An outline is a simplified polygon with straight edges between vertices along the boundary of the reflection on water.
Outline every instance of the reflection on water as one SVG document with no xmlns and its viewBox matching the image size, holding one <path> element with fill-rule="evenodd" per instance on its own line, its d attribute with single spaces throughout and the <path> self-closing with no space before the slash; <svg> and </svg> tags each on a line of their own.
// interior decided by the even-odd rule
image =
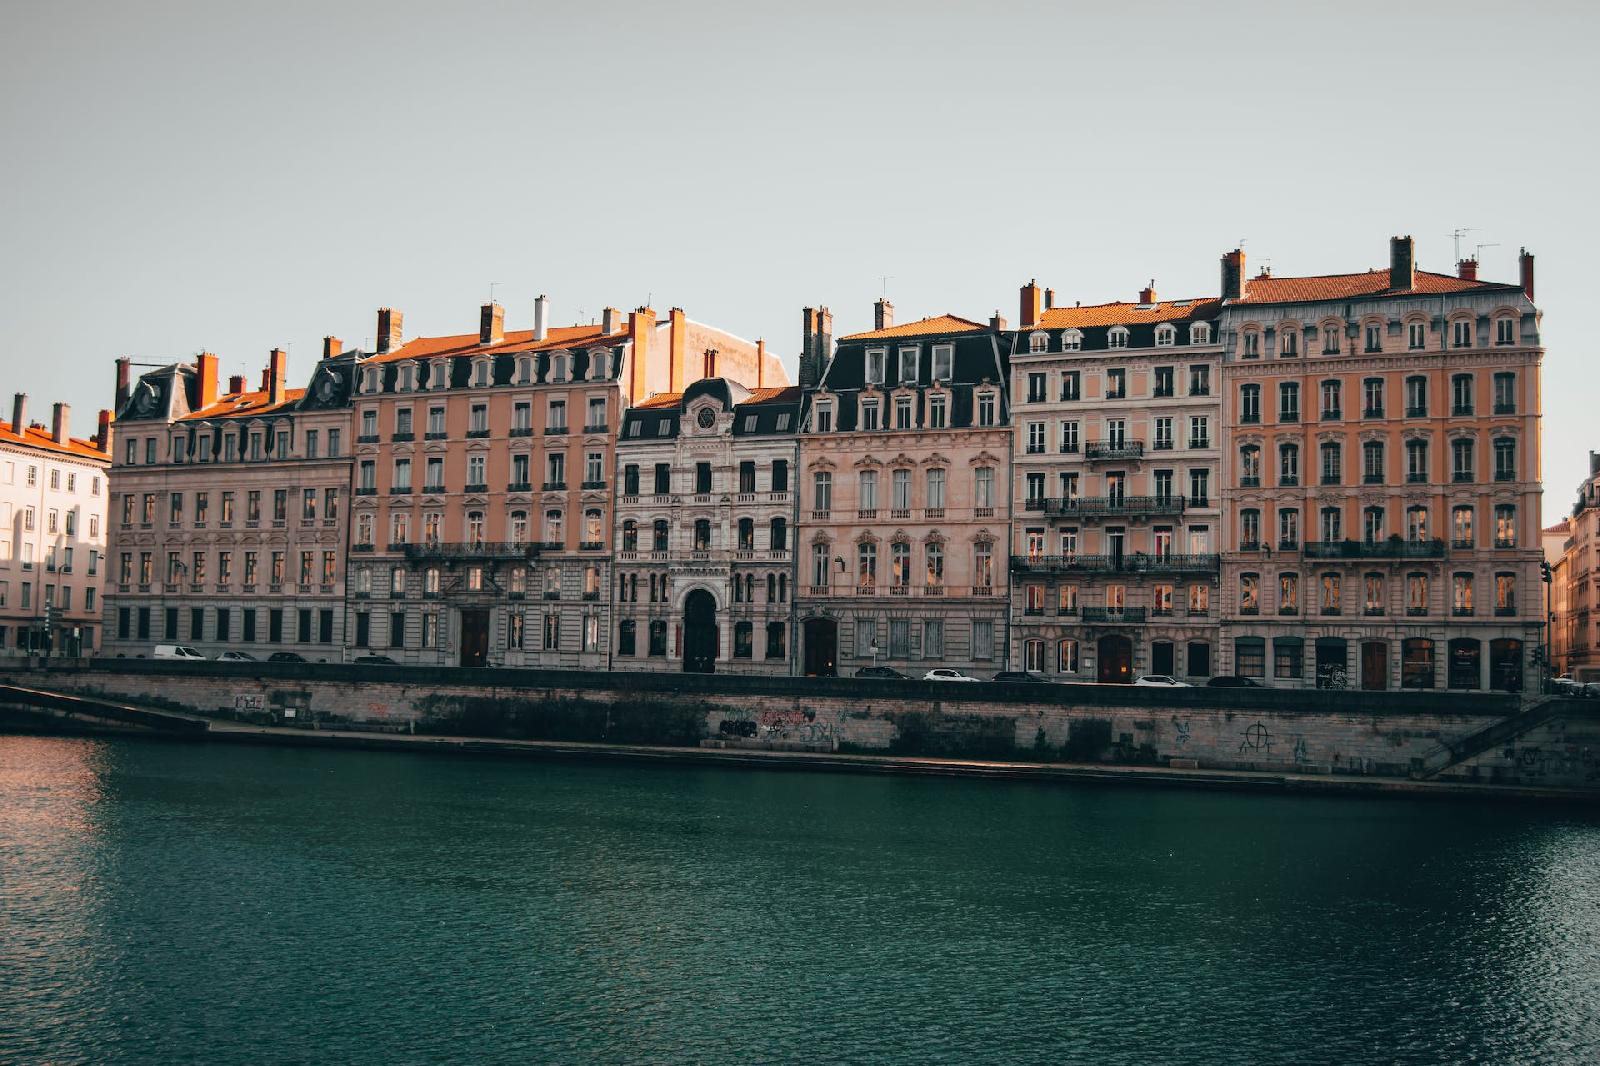
<svg viewBox="0 0 1600 1066">
<path fill-rule="evenodd" d="M 661 1062 L 814 1061 L 1192 1063 L 1600 1061 L 1600 823 L 1559 809 L 1056 787 L 985 782 L 554 764 L 115 741 L 0 738 L 0 1062 L 460 1061 Z"/>
</svg>

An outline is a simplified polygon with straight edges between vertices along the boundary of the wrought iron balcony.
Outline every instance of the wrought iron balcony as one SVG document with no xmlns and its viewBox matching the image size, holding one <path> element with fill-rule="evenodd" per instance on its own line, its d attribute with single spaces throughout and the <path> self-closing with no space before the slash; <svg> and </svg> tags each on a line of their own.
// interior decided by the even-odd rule
<svg viewBox="0 0 1600 1066">
<path fill-rule="evenodd" d="M 1101 607 L 1082 607 L 1081 618 L 1084 623 L 1119 624 L 1134 624 L 1143 623 L 1146 618 L 1146 609 L 1142 607 L 1112 608 Z"/>
<path fill-rule="evenodd" d="M 1309 559 L 1372 559 L 1385 558 L 1416 559 L 1443 558 L 1445 554 L 1445 542 L 1440 539 L 1409 541 L 1396 536 L 1382 541 L 1313 541 L 1304 543 L 1303 555 Z"/>
<path fill-rule="evenodd" d="M 1069 517 L 1167 515 L 1183 514 L 1188 498 L 1181 496 L 1095 496 L 1065 498 L 1051 497 L 1040 500 L 1028 500 L 1025 505 L 1028 510 L 1043 510 L 1048 516 Z"/>
<path fill-rule="evenodd" d="M 403 545 L 407 561 L 509 560 L 527 560 L 535 556 L 544 546 L 537 542 L 501 542 L 476 541 L 472 542 L 438 542 L 418 544 L 414 543 Z"/>
<path fill-rule="evenodd" d="M 1102 441 L 1092 440 L 1085 443 L 1085 457 L 1089 460 L 1137 460 L 1143 457 L 1145 449 L 1143 440 Z"/>
<path fill-rule="evenodd" d="M 1215 554 L 1178 554 L 1150 555 L 1141 553 L 1119 555 L 1097 554 L 1018 556 L 1011 558 L 1012 572 L 1034 574 L 1097 573 L 1120 574 L 1167 574 L 1193 572 L 1216 573 L 1219 567 L 1219 556 Z"/>
</svg>

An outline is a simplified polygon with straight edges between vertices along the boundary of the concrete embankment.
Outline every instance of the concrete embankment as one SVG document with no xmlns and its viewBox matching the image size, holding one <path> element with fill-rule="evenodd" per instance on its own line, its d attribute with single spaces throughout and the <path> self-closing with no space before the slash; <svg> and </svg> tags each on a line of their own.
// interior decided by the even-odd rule
<svg viewBox="0 0 1600 1066">
<path fill-rule="evenodd" d="M 0 682 L 205 718 L 213 740 L 329 744 L 564 757 L 691 760 L 715 765 L 750 765 L 1019 777 L 1127 780 L 1342 792 L 1424 791 L 1459 787 L 1586 796 L 1600 790 L 1600 705 L 1571 700 L 1529 708 L 1507 696 L 1460 693 L 1361 693 L 1294 690 L 1136 689 L 1123 686 L 1047 686 L 891 684 L 843 679 L 761 678 L 670 674 L 622 675 L 571 672 L 357 667 L 334 664 L 230 664 L 105 660 L 76 663 L 0 665 Z"/>
</svg>

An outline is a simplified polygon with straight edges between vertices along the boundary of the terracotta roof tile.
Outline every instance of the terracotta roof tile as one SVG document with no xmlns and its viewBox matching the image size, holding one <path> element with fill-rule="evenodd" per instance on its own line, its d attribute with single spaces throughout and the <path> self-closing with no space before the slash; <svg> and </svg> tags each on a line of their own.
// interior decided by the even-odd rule
<svg viewBox="0 0 1600 1066">
<path fill-rule="evenodd" d="M 884 329 L 865 332 L 844 336 L 841 340 L 861 340 L 903 338 L 922 336 L 973 332 L 987 329 L 987 325 L 948 314 L 944 314 L 898 325 Z"/>
<path fill-rule="evenodd" d="M 506 333 L 503 342 L 481 346 L 478 333 L 415 339 L 390 352 L 372 357 L 367 363 L 382 363 L 424 357 L 483 354 L 504 354 L 550 350 L 583 345 L 605 340 L 617 343 L 628 338 L 627 330 L 605 335 L 601 324 L 549 328 L 545 341 L 535 341 L 532 330 L 511 331 Z"/>
<path fill-rule="evenodd" d="M 653 408 L 677 406 L 681 401 L 683 393 L 679 392 L 657 393 L 633 405 L 637 408 Z"/>
<path fill-rule="evenodd" d="M 1159 302 L 1153 305 L 1118 302 L 1090 306 L 1056 307 L 1043 311 L 1037 328 L 1053 329 L 1062 328 L 1084 328 L 1115 325 L 1130 325 L 1212 318 L 1216 315 L 1221 302 L 1213 297 L 1189 300 Z"/>
<path fill-rule="evenodd" d="M 784 386 L 758 389 L 753 391 L 748 398 L 742 402 L 739 406 L 772 402 L 794 402 L 799 400 L 802 390 L 797 386 Z"/>
<path fill-rule="evenodd" d="M 21 434 L 16 433 L 10 423 L 0 422 L 0 442 L 10 443 L 52 452 L 93 460 L 109 462 L 111 457 L 109 453 L 100 449 L 94 441 L 69 437 L 65 444 L 58 444 L 53 438 L 49 430 L 41 426 L 26 426 Z"/>
<path fill-rule="evenodd" d="M 1399 292 L 1389 288 L 1390 275 L 1388 269 L 1375 269 L 1362 273 L 1298 277 L 1257 276 L 1246 281 L 1244 297 L 1237 303 L 1260 304 L 1326 301 Z M 1450 275 L 1438 274 L 1418 270 L 1413 288 L 1403 291 L 1410 294 L 1443 294 L 1483 288 L 1500 288 L 1505 286 L 1490 282 L 1463 279 Z"/>
<path fill-rule="evenodd" d="M 269 394 L 265 391 L 231 393 L 220 397 L 211 405 L 182 417 L 178 421 L 200 420 L 231 417 L 253 417 L 284 409 L 304 397 L 306 389 L 286 389 L 277 404 L 269 403 Z"/>
<path fill-rule="evenodd" d="M 1572 526 L 1569 518 L 1563 518 L 1562 520 L 1550 526 L 1543 529 L 1543 533 L 1566 533 L 1571 532 Z"/>
</svg>

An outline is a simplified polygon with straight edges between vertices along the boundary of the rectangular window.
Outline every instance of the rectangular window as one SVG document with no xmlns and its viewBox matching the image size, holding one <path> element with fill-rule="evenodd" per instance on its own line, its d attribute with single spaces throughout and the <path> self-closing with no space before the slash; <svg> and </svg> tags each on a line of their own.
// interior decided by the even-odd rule
<svg viewBox="0 0 1600 1066">
<path fill-rule="evenodd" d="M 1066 371 L 1061 374 L 1060 401 L 1078 401 L 1081 397 L 1081 375 L 1079 371 Z"/>
<path fill-rule="evenodd" d="M 1126 370 L 1121 368 L 1111 368 L 1106 371 L 1106 399 L 1120 399 L 1126 397 Z"/>
</svg>

